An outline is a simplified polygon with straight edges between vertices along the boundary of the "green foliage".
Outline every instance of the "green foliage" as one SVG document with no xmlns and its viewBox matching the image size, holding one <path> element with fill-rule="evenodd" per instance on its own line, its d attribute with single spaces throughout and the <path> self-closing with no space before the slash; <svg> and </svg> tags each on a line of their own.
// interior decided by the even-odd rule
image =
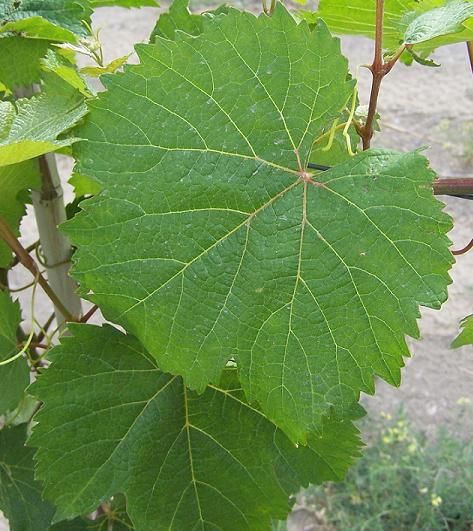
<svg viewBox="0 0 473 531">
<path fill-rule="evenodd" d="M 108 91 L 91 104 L 91 112 L 79 135 L 88 140 L 77 146 L 78 172 L 95 179 L 105 192 L 96 199 L 81 203 L 83 211 L 65 227 L 78 249 L 74 273 L 107 317 L 138 337 L 166 372 L 182 375 L 189 386 L 201 392 L 208 383 L 217 383 L 228 359 L 235 359 L 246 395 L 295 441 L 305 441 L 308 433 L 320 429 L 322 419 L 333 406 L 338 414 L 349 414 L 362 391 L 372 393 L 375 373 L 397 386 L 403 356 L 409 355 L 403 335 L 417 336 L 418 304 L 437 308 L 445 298 L 451 257 L 445 235 L 451 223 L 431 194 L 432 173 L 420 155 L 373 151 L 354 158 L 322 175 L 311 176 L 303 169 L 314 141 L 344 109 L 352 93 L 344 57 L 322 23 L 311 34 L 305 25 L 297 26 L 281 5 L 271 18 L 235 12 L 203 19 L 205 31 L 195 38 L 178 32 L 174 42 L 160 38 L 156 44 L 137 47 L 142 63 L 107 81 Z M 287 40 L 276 38 L 283 31 Z"/>
<path fill-rule="evenodd" d="M 317 483 L 334 476 L 342 477 L 358 451 L 359 443 L 357 432 L 350 423 L 326 420 L 322 437 L 310 438 L 306 447 L 296 447 L 258 411 L 247 403 L 231 368 L 226 371 L 220 386 L 211 386 L 201 395 L 188 391 L 180 378 L 162 373 L 137 341 L 111 327 L 100 328 L 87 325 L 75 325 L 70 328 L 74 338 L 63 338 L 61 346 L 54 349 L 52 365 L 29 390 L 44 403 L 29 443 L 39 448 L 37 474 L 45 483 L 45 495 L 57 503 L 60 517 L 65 518 L 92 511 L 102 500 L 118 492 L 126 493 L 129 513 L 137 530 L 166 529 L 188 529 L 212 527 L 237 531 L 267 529 L 271 515 L 284 518 L 288 507 L 288 497 L 300 484 Z"/>
<path fill-rule="evenodd" d="M 90 22 L 91 9 L 87 0 L 23 0 L 16 2 L 9 0 L 3 0 L 0 4 L 0 19 L 3 32 L 20 32 L 25 36 L 31 38 L 42 39 L 65 42 L 75 42 L 78 35 L 87 35 L 83 21 Z"/>
<path fill-rule="evenodd" d="M 384 32 L 383 46 L 390 51 L 394 51 L 403 42 L 415 44 L 414 49 L 419 56 L 425 58 L 438 47 L 457 42 L 465 42 L 473 39 L 473 4 L 471 0 L 453 0 L 447 3 L 443 0 L 424 0 L 420 2 L 416 0 L 386 0 L 385 5 Z M 374 38 L 375 30 L 375 22 L 376 0 L 324 0 L 320 0 L 318 12 L 302 12 L 301 16 L 310 22 L 314 21 L 316 17 L 322 17 L 334 33 L 361 35 Z"/>
<path fill-rule="evenodd" d="M 124 329 L 124 334 L 109 326 L 69 325 L 60 345 L 49 352 L 51 338 L 44 331 L 34 337 L 31 349 L 45 350 L 41 362 L 30 367 L 24 357 L 0 368 L 0 413 L 5 426 L 0 432 L 0 507 L 9 517 L 12 531 L 154 530 L 161 529 L 283 530 L 291 496 L 303 485 L 341 480 L 359 453 L 361 442 L 353 421 L 363 415 L 359 393 L 373 393 L 375 376 L 399 386 L 403 358 L 409 355 L 404 336 L 418 337 L 419 306 L 438 308 L 445 299 L 452 259 L 446 234 L 452 223 L 432 194 L 433 173 L 422 155 L 374 149 L 356 154 L 364 122 L 355 85 L 337 41 L 313 12 L 305 15 L 311 24 L 300 23 L 279 3 L 271 16 L 256 16 L 224 6 L 199 16 L 188 12 L 188 0 L 178 0 L 159 18 L 148 44 L 136 46 L 141 64 L 123 67 L 127 56 L 105 64 L 97 34 L 90 26 L 91 7 L 155 5 L 153 0 L 9 0 L 0 4 L 0 168 L 0 217 L 16 234 L 30 188 L 38 187 L 38 156 L 73 145 L 77 162 L 72 180 L 76 196 L 68 208 L 65 229 L 76 248 L 74 274 L 83 297 L 97 303 L 106 318 Z M 420 63 L 435 46 L 465 39 L 473 5 L 469 0 L 387 1 L 385 49 L 396 49 L 402 40 L 414 45 L 410 51 Z M 321 0 L 330 27 L 366 35 L 373 32 L 374 2 Z M 17 353 L 24 340 L 18 304 L 0 291 L 0 362 Z M 101 76 L 107 90 L 95 97 L 85 76 Z M 33 423 L 30 416 L 40 403 L 24 392 L 32 370 L 35 374 L 31 392 L 43 404 Z M 24 448 L 24 439 L 34 424 L 30 445 L 36 448 L 36 480 L 32 473 L 32 449 Z M 77 68 L 75 52 L 95 58 L 97 66 Z M 12 256 L 0 243 L 0 267 L 9 267 Z M 308 161 L 333 167 L 328 172 L 310 171 Z M 456 343 L 465 343 L 469 321 Z M 99 508 L 99 516 L 93 521 L 87 515 Z"/>
<path fill-rule="evenodd" d="M 0 180 L 1 184 L 0 205 L 0 215 L 9 225 L 15 234 L 19 233 L 19 223 L 25 211 L 25 203 L 29 200 L 26 190 L 30 188 L 34 188 L 39 186 L 39 173 L 37 161 L 30 160 L 7 166 L 0 166 Z M 3 241 L 0 241 L 0 267 L 7 267 L 10 263 L 12 258 L 12 254 Z M 2 107 L 0 102 L 0 120 L 4 120 L 3 124 L 8 126 L 7 121 L 5 116 L 1 114 Z"/>
<path fill-rule="evenodd" d="M 163 37 L 171 40 L 175 40 L 175 33 L 177 29 L 191 35 L 199 35 L 203 29 L 203 17 L 199 15 L 194 15 L 190 13 L 188 8 L 189 0 L 175 0 L 171 5 L 168 12 L 161 15 L 154 29 L 151 34 L 150 40 L 153 42 L 157 36 Z"/>
<path fill-rule="evenodd" d="M 49 41 L 33 40 L 27 39 L 17 36 L 0 38 L 0 82 L 12 91 L 16 88 L 28 86 L 39 82 L 42 76 L 41 64 L 41 60 L 45 55 L 50 44 Z M 14 61 L 11 60 L 14 56 Z"/>
<path fill-rule="evenodd" d="M 9 521 L 11 531 L 46 531 L 50 529 L 50 523 L 55 510 L 51 504 L 43 501 L 41 494 L 41 484 L 34 479 L 33 460 L 34 449 L 24 447 L 27 434 L 26 423 L 19 426 L 0 429 L 0 506 Z M 2 393 L 3 391 L 3 377 L 2 379 Z"/>
<path fill-rule="evenodd" d="M 452 347 L 457 348 L 462 346 L 469 345 L 473 344 L 473 314 L 464 319 L 461 323 L 461 332 L 452 344 Z"/>
<path fill-rule="evenodd" d="M 20 358 L 6 365 L 0 365 L 0 379 L 1 383 L 0 404 L 0 414 L 3 414 L 9 410 L 14 410 L 23 397 L 25 389 L 29 383 L 29 368 L 24 358 Z M 19 348 L 17 344 L 17 328 L 19 327 L 21 318 L 19 302 L 13 302 L 9 296 L 5 291 L 0 291 L 0 362 L 4 361 L 12 357 L 18 352 Z"/>
<path fill-rule="evenodd" d="M 28 99 L 24 98 L 17 101 L 15 106 L 7 101 L 0 102 L 0 112 L 5 116 L 9 126 L 7 130 L 0 133 L 0 166 L 18 163 L 61 148 L 70 144 L 76 140 L 72 137 L 59 137 L 74 126 L 80 118 L 84 116 L 87 111 L 83 96 L 73 87 L 55 76 L 51 76 L 46 85 L 44 91 Z"/>
<path fill-rule="evenodd" d="M 417 530 L 442 531 L 446 529 L 462 530 L 469 529 L 473 523 L 473 444 L 469 441 L 464 441 L 441 429 L 435 439 L 429 440 L 415 430 L 402 415 L 392 421 L 380 419 L 372 420 L 364 426 L 372 435 L 372 439 L 359 462 L 351 469 L 343 483 L 310 488 L 304 492 L 305 504 L 319 511 L 325 508 L 324 517 L 328 527 L 338 529 L 381 531 Z"/>
</svg>

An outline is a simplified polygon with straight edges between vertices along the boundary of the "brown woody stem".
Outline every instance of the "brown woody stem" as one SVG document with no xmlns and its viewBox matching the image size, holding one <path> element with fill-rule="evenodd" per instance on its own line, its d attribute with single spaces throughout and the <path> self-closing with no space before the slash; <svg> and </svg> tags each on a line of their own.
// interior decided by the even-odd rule
<svg viewBox="0 0 473 531">
<path fill-rule="evenodd" d="M 472 72 L 473 74 L 473 41 L 469 41 L 465 44 L 467 44 L 467 48 L 468 52 L 469 60 Z"/>
<path fill-rule="evenodd" d="M 374 132 L 374 123 L 376 116 L 376 112 L 380 89 L 383 78 L 389 73 L 399 59 L 406 48 L 404 43 L 391 58 L 384 62 L 382 53 L 383 47 L 384 6 L 384 0 L 376 0 L 376 20 L 375 43 L 375 53 L 373 63 L 369 68 L 372 74 L 372 83 L 367 117 L 365 124 L 356 128 L 361 137 L 363 146 L 363 150 L 369 149 Z"/>
<path fill-rule="evenodd" d="M 21 264 L 31 272 L 34 277 L 38 279 L 39 284 L 50 299 L 69 321 L 75 321 L 75 319 L 59 299 L 46 280 L 41 274 L 36 264 L 36 263 L 15 236 L 8 225 L 1 216 L 0 218 L 0 236 L 15 254 Z"/>
</svg>

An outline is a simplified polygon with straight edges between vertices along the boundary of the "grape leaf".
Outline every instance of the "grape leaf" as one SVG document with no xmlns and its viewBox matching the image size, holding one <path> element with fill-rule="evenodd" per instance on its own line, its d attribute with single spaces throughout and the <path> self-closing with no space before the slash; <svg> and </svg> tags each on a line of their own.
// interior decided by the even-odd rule
<svg viewBox="0 0 473 531">
<path fill-rule="evenodd" d="M 446 19 L 444 25 L 431 26 L 428 42 L 420 42 L 413 40 L 416 44 L 415 49 L 420 56 L 425 58 L 438 47 L 457 42 L 463 42 L 473 39 L 473 20 L 467 20 L 457 14 L 462 14 L 467 18 L 472 0 L 464 0 L 454 1 L 450 7 L 444 0 L 426 0 L 422 2 L 415 0 L 386 0 L 385 5 L 384 31 L 383 42 L 384 47 L 389 50 L 395 50 L 406 38 L 411 39 L 413 35 L 412 31 L 416 26 L 416 20 L 438 21 L 436 8 L 446 9 L 449 17 L 457 23 L 461 18 L 460 25 L 463 21 L 463 31 L 457 32 L 459 28 L 458 24 L 450 25 Z M 348 3 L 344 0 L 321 0 L 317 12 L 301 12 L 301 17 L 312 23 L 317 17 L 322 17 L 334 33 L 361 35 L 374 38 L 375 30 L 375 22 L 376 0 L 352 0 Z M 455 33 L 445 34 L 451 31 Z"/>
<path fill-rule="evenodd" d="M 0 187 L 2 192 L 0 196 L 0 215 L 9 225 L 12 230 L 18 235 L 19 233 L 19 223 L 25 211 L 25 203 L 28 198 L 24 191 L 30 188 L 36 188 L 39 184 L 39 169 L 36 161 L 31 160 L 8 166 L 0 166 Z M 11 251 L 4 242 L 0 240 L 0 267 L 8 267 L 11 262 L 12 255 Z M 0 113 L 0 120 L 5 117 Z"/>
<path fill-rule="evenodd" d="M 169 8 L 169 12 L 161 14 L 154 29 L 151 34 L 150 40 L 154 41 L 157 36 L 164 37 L 171 40 L 175 40 L 175 31 L 180 30 L 192 35 L 199 35 L 203 29 L 203 22 L 202 15 L 191 14 L 188 8 L 189 4 L 189 0 L 174 0 Z"/>
<path fill-rule="evenodd" d="M 65 81 L 74 88 L 78 90 L 84 97 L 91 97 L 92 93 L 85 80 L 78 71 L 74 63 L 72 63 L 60 53 L 51 49 L 50 48 L 47 52 L 45 57 L 41 60 L 42 68 L 47 71 L 55 74 Z"/>
<path fill-rule="evenodd" d="M 463 319 L 460 325 L 462 330 L 455 340 L 453 341 L 452 346 L 453 348 L 457 348 L 462 346 L 469 345 L 473 344 L 473 314 Z"/>
<path fill-rule="evenodd" d="M 23 0 L 15 2 L 11 0 L 3 0 L 0 4 L 0 23 L 3 31 L 14 32 L 20 32 L 27 37 L 67 42 L 75 42 L 78 36 L 85 36 L 87 31 L 82 21 L 90 22 L 91 9 L 88 0 Z"/>
<path fill-rule="evenodd" d="M 10 531 L 47 531 L 50 527 L 51 519 L 54 513 L 54 507 L 49 503 L 42 500 L 41 493 L 41 484 L 34 479 L 33 460 L 34 449 L 25 447 L 27 428 L 26 423 L 18 426 L 0 430 L 0 508 L 9 520 Z"/>
<path fill-rule="evenodd" d="M 404 33 L 404 42 L 408 44 L 416 44 L 449 34 L 461 32 L 464 28 L 463 24 L 468 18 L 473 17 L 473 3 L 469 0 L 449 0 L 445 5 L 420 14 L 407 15 L 404 20 L 411 20 Z"/>
<path fill-rule="evenodd" d="M 128 513 L 137 530 L 172 529 L 268 530 L 271 516 L 284 518 L 289 508 L 288 496 L 304 484 L 324 481 L 331 477 L 341 478 L 356 455 L 360 444 L 357 431 L 350 422 L 326 420 L 323 435 L 309 437 L 308 446 L 298 448 L 258 411 L 247 404 L 234 377 L 234 370 L 228 369 L 220 386 L 209 388 L 201 395 L 188 391 L 180 378 L 162 373 L 137 340 L 109 326 L 71 325 L 72 338 L 62 338 L 62 345 L 54 349 L 52 366 L 28 389 L 44 403 L 35 418 L 38 422 L 28 443 L 38 448 L 36 474 L 44 481 L 46 497 L 54 500 L 59 508 L 58 519 L 92 511 L 101 501 L 119 492 L 126 495 Z"/>
<path fill-rule="evenodd" d="M 94 67 L 88 66 L 81 69 L 81 73 L 94 77 L 98 77 L 104 74 L 113 73 L 119 69 L 125 64 L 129 57 L 129 55 L 124 55 L 126 56 L 119 57 L 113 60 L 108 64 L 104 66 L 100 66 Z"/>
<path fill-rule="evenodd" d="M 61 139 L 57 137 L 75 125 L 80 118 L 86 114 L 87 108 L 84 102 L 84 97 L 70 85 L 54 75 L 49 74 L 44 91 L 28 99 L 21 99 L 16 101 L 16 108 L 10 102 L 0 102 L 1 112 L 14 117 L 10 119 L 11 126 L 8 131 L 3 131 L 0 137 L 0 166 L 12 164 L 33 158 L 71 144 L 75 139 L 70 137 Z"/>
<path fill-rule="evenodd" d="M 12 362 L 0 367 L 0 384 L 1 388 L 0 399 L 0 415 L 15 408 L 24 396 L 24 391 L 29 383 L 29 368 L 24 358 L 20 358 Z M 7 360 L 18 352 L 16 332 L 21 320 L 20 307 L 18 302 L 13 302 L 8 294 L 4 291 L 0 291 L 0 361 Z"/>
<path fill-rule="evenodd" d="M 11 90 L 20 87 L 29 86 L 40 81 L 42 76 L 40 59 L 44 57 L 50 44 L 49 41 L 41 40 L 33 40 L 27 39 L 17 36 L 0 38 L 0 81 Z M 14 56 L 14 61 L 11 60 Z"/>
<path fill-rule="evenodd" d="M 201 392 L 208 383 L 217 382 L 228 359 L 235 358 L 246 395 L 295 440 L 304 441 L 307 433 L 317 429 L 332 406 L 340 414 L 352 408 L 361 391 L 373 393 L 375 373 L 397 386 L 403 356 L 408 354 L 403 334 L 417 335 L 418 304 L 437 308 L 445 298 L 452 259 L 445 234 L 452 224 L 431 193 L 432 174 L 421 155 L 376 151 L 364 153 L 314 179 L 298 161 L 307 161 L 313 142 L 341 110 L 352 93 L 344 57 L 322 23 L 311 34 L 305 24 L 298 26 L 280 4 L 271 18 L 233 11 L 204 21 L 205 32 L 195 38 L 178 31 L 175 42 L 158 38 L 157 44 L 137 47 L 143 65 L 127 67 L 125 73 L 107 79 L 108 91 L 93 102 L 77 148 L 78 172 L 95 179 L 104 189 L 98 197 L 81 203 L 83 211 L 64 226 L 77 247 L 74 275 L 109 319 L 137 336 L 165 371 L 183 376 L 187 385 Z"/>
</svg>

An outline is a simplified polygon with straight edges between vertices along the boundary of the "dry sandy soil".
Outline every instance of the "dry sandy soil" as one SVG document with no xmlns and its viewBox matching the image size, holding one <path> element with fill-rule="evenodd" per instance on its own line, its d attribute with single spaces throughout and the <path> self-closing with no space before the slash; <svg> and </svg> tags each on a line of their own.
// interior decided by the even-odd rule
<svg viewBox="0 0 473 531">
<path fill-rule="evenodd" d="M 435 57 L 443 66 L 437 69 L 415 66 L 408 68 L 399 64 L 386 80 L 382 90 L 379 107 L 382 131 L 376 138 L 375 145 L 402 150 L 409 150 L 428 145 L 426 152 L 439 176 L 473 176 L 473 77 L 466 60 L 466 48 L 458 45 L 442 49 Z M 455 422 L 459 411 L 458 398 L 469 398 L 473 404 L 473 347 L 451 350 L 449 346 L 456 334 L 460 319 L 473 312 L 473 252 L 459 258 L 452 271 L 453 284 L 450 289 L 450 299 L 440 311 L 424 310 L 421 322 L 422 339 L 411 343 L 413 357 L 407 361 L 401 388 L 396 390 L 379 381 L 376 397 L 364 397 L 364 402 L 369 410 L 395 411 L 401 403 L 420 428 L 432 434 L 437 426 L 447 425 L 469 439 L 473 433 L 473 415 L 464 415 L 465 422 L 460 426 Z M 99 9 L 94 18 L 95 25 L 103 28 L 101 35 L 107 58 L 112 59 L 130 52 L 134 43 L 146 40 L 156 20 L 158 10 L 148 8 L 132 11 L 117 8 Z M 454 248 L 462 248 L 473 237 L 473 202 L 457 199 L 445 199 L 447 211 L 454 217 L 455 227 L 450 235 Z M 342 47 L 354 71 L 358 65 L 370 62 L 372 54 L 372 43 L 366 39 L 342 38 Z M 360 98 L 366 104 L 369 91 L 369 75 L 361 71 Z M 35 225 L 29 217 L 24 225 L 25 239 L 32 242 Z M 315 529 L 309 521 L 303 524 L 294 517 L 290 526 L 292 530 Z M 68 160 L 60 160 L 61 172 L 66 180 L 71 169 Z M 17 281 L 21 285 L 23 276 L 19 271 Z"/>
</svg>

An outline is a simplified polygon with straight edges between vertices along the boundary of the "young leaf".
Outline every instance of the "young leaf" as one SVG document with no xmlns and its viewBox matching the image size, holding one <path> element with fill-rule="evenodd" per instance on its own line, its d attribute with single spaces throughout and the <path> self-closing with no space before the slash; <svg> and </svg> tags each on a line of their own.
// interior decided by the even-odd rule
<svg viewBox="0 0 473 531">
<path fill-rule="evenodd" d="M 45 71 L 54 73 L 74 88 L 78 90 L 84 97 L 91 97 L 92 94 L 85 80 L 78 71 L 74 63 L 69 62 L 60 52 L 49 49 L 46 54 L 45 58 L 41 60 L 42 67 Z"/>
<path fill-rule="evenodd" d="M 27 37 L 67 42 L 75 42 L 77 36 L 84 36 L 88 33 L 82 21 L 90 22 L 90 16 L 92 12 L 88 0 L 22 0 L 17 2 L 7 1 L 0 2 L 0 23 L 3 31 L 14 32 L 20 32 Z"/>
<path fill-rule="evenodd" d="M 72 325 L 73 338 L 62 338 L 62 345 L 53 350 L 53 365 L 29 389 L 45 403 L 35 418 L 38 422 L 29 443 L 37 448 L 37 475 L 45 482 L 45 495 L 56 502 L 61 519 L 92 511 L 101 501 L 119 492 L 126 494 L 128 512 L 137 530 L 186 529 L 267 530 L 270 525 L 270 517 L 284 518 L 289 508 L 288 497 L 303 484 L 318 482 L 334 477 L 341 478 L 356 455 L 360 444 L 356 429 L 348 422 L 326 421 L 321 437 L 309 437 L 309 446 L 297 448 L 258 411 L 246 403 L 231 369 L 226 370 L 223 384 L 208 389 L 201 395 L 188 391 L 180 378 L 163 374 L 137 341 L 109 326 Z"/>
<path fill-rule="evenodd" d="M 7 166 L 0 166 L 0 215 L 9 225 L 12 230 L 18 235 L 20 221 L 24 214 L 25 210 L 25 202 L 27 202 L 28 196 L 24 191 L 30 188 L 34 188 L 39 186 L 39 170 L 37 161 L 30 160 L 24 162 Z M 2 240 L 0 240 L 0 267 L 7 268 L 11 262 L 12 258 L 12 252 Z M 0 103 L 0 126 L 2 118 L 6 124 L 5 115 L 1 113 L 2 108 Z"/>
<path fill-rule="evenodd" d="M 462 346 L 469 345 L 473 344 L 473 314 L 463 319 L 460 326 L 462 330 L 455 340 L 453 341 L 452 346 L 453 348 L 457 348 Z"/>
<path fill-rule="evenodd" d="M 101 67 L 100 66 L 94 67 L 88 66 L 81 69 L 81 73 L 94 77 L 98 77 L 104 74 L 113 73 L 119 69 L 125 64 L 129 57 L 129 55 L 119 57 L 110 62 L 109 64 Z"/>
<path fill-rule="evenodd" d="M 305 24 L 298 26 L 280 4 L 271 18 L 236 12 L 204 20 L 204 32 L 195 38 L 177 31 L 175 41 L 163 40 L 137 48 L 143 65 L 126 68 L 125 74 L 106 79 L 109 90 L 94 101 L 77 150 L 79 172 L 96 180 L 104 190 L 97 198 L 82 202 L 83 211 L 65 226 L 77 247 L 75 275 L 109 319 L 136 335 L 165 371 L 183 376 L 187 385 L 199 391 L 218 380 L 227 360 L 235 358 L 249 402 L 258 402 L 266 414 L 295 440 L 304 441 L 307 433 L 317 429 L 332 406 L 339 414 L 351 409 L 361 390 L 372 394 L 375 373 L 397 386 L 403 356 L 408 354 L 403 335 L 417 335 L 418 304 L 437 308 L 445 298 L 452 258 L 445 235 L 452 224 L 431 193 L 432 174 L 421 155 L 376 151 L 365 153 L 316 178 L 305 168 L 313 143 L 341 111 L 352 93 L 345 60 L 323 23 L 311 33 Z"/>
<path fill-rule="evenodd" d="M 8 102 L 0 102 L 3 113 L 13 115 L 11 126 L 8 131 L 2 131 L 0 138 L 0 166 L 13 164 L 36 157 L 45 153 L 57 150 L 74 142 L 74 138 L 59 139 L 58 136 L 73 127 L 77 122 L 87 111 L 83 95 L 67 83 L 52 74 L 45 85 L 44 91 L 28 99 L 21 99 L 16 102 L 16 108 Z"/>
<path fill-rule="evenodd" d="M 29 368 L 24 358 L 20 358 L 5 365 L 0 365 L 0 414 L 3 414 L 9 410 L 15 409 L 24 396 L 24 391 L 29 383 Z M 17 330 L 21 320 L 20 307 L 19 302 L 13 302 L 8 294 L 4 291 L 0 291 L 0 362 L 8 359 L 15 355 L 19 349 L 17 342 Z"/>
<path fill-rule="evenodd" d="M 420 2 L 416 0 L 385 0 L 385 9 L 383 47 L 389 50 L 396 50 L 403 41 L 415 43 L 415 51 L 424 59 L 438 47 L 458 42 L 464 42 L 473 39 L 473 20 L 467 21 L 469 11 L 472 5 L 471 0 L 454 0 L 446 5 L 445 0 L 432 0 Z M 317 12 L 302 12 L 301 17 L 312 23 L 317 17 L 321 17 L 335 33 L 361 35 L 374 38 L 375 26 L 376 0 L 352 0 L 348 3 L 344 0 L 321 0 Z M 423 27 L 422 35 L 427 38 L 415 38 L 415 33 Z M 439 8 L 446 11 L 437 12 Z"/>
<path fill-rule="evenodd" d="M 50 41 L 26 39 L 18 36 L 0 38 L 0 82 L 2 83 L 12 91 L 16 88 L 28 86 L 39 82 L 42 76 L 40 60 L 44 57 L 50 45 Z M 12 56 L 16 59 L 12 61 Z"/>
<path fill-rule="evenodd" d="M 55 508 L 49 503 L 42 500 L 41 493 L 41 484 L 34 479 L 33 460 L 34 449 L 25 447 L 27 428 L 26 423 L 18 426 L 0 430 L 0 508 L 9 520 L 9 531 L 46 531 L 50 529 L 50 524 Z M 2 381 L 2 393 L 3 391 L 3 379 Z"/>
<path fill-rule="evenodd" d="M 408 44 L 416 44 L 454 33 L 458 33 L 464 30 L 463 24 L 468 18 L 473 17 L 473 2 L 470 0 L 451 0 L 441 7 L 419 14 L 407 15 L 405 21 L 411 19 L 404 34 L 404 42 Z"/>
</svg>

